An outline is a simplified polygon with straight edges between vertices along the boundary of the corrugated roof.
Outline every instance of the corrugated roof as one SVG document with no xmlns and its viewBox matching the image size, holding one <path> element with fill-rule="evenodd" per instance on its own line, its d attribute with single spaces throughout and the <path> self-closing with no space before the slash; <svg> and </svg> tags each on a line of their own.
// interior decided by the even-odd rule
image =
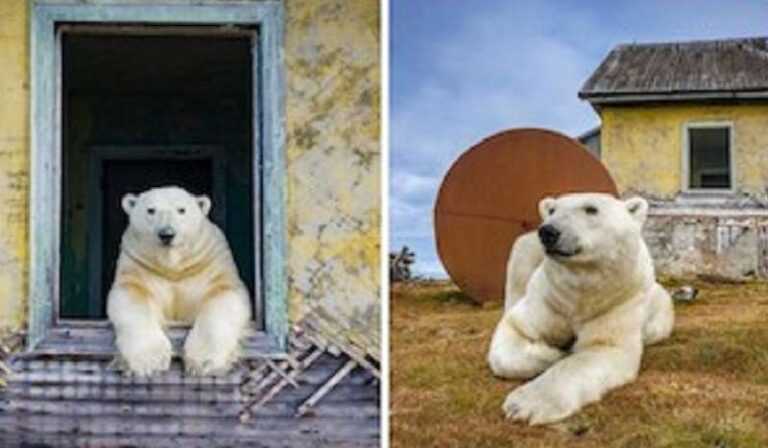
<svg viewBox="0 0 768 448">
<path fill-rule="evenodd" d="M 665 96 L 679 95 L 679 100 L 687 97 L 722 98 L 768 98 L 768 38 L 764 37 L 702 41 L 618 45 L 612 50 L 580 90 L 579 97 L 596 103 L 616 96 L 641 101 L 651 99 L 663 100 Z"/>
</svg>

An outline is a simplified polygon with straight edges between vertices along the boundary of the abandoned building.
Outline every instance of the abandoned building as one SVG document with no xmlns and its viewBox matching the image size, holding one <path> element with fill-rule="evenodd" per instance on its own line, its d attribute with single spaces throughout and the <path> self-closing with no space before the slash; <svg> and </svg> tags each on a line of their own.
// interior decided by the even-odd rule
<svg viewBox="0 0 768 448">
<path fill-rule="evenodd" d="M 0 3 L 0 343 L 0 446 L 350 446 L 379 446 L 380 273 L 379 1 L 297 0 L 192 0 L 115 2 L 111 0 L 5 0 Z M 123 194 L 174 183 L 214 199 L 211 215 L 229 239 L 239 272 L 252 294 L 253 320 L 240 365 L 223 378 L 186 376 L 177 357 L 168 373 L 152 378 L 125 377 L 116 367 L 112 328 L 105 319 L 105 298 L 113 277 L 119 239 L 127 221 L 118 204 Z M 177 348 L 189 328 L 175 326 L 169 332 Z"/>
<path fill-rule="evenodd" d="M 768 278 L 768 119 L 768 37 L 721 40 L 619 45 L 611 51 L 583 86 L 578 96 L 591 104 L 602 120 L 600 128 L 586 133 L 579 139 L 596 152 L 615 180 L 622 196 L 637 194 L 649 200 L 652 205 L 646 227 L 646 237 L 660 273 L 673 276 L 714 275 L 735 279 Z"/>
</svg>

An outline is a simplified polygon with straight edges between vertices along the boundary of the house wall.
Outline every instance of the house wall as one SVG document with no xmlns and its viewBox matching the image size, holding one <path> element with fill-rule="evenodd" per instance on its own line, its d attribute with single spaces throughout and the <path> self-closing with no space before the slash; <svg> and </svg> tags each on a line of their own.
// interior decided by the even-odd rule
<svg viewBox="0 0 768 448">
<path fill-rule="evenodd" d="M 0 0 L 0 78 L 0 333 L 21 328 L 25 323 L 27 288 L 26 281 L 28 254 L 27 250 L 29 141 L 28 24 L 28 13 L 26 0 Z"/>
<path fill-rule="evenodd" d="M 378 347 L 380 314 L 379 297 L 380 150 L 379 143 L 379 6 L 376 0 L 353 1 L 331 0 L 286 0 L 285 39 L 286 129 L 288 270 L 290 294 L 289 310 L 292 321 L 296 322 L 311 312 L 325 329 L 375 355 Z M 29 76 L 28 5 L 27 0 L 2 0 L 0 4 L 0 115 L 0 222 L 0 330 L 23 328 L 26 321 L 28 256 L 27 252 L 29 139 L 28 108 L 30 103 L 28 83 Z"/>
<path fill-rule="evenodd" d="M 286 5 L 286 96 L 288 197 L 288 268 L 290 279 L 290 317 L 295 321 L 312 311 L 328 331 L 337 332 L 338 336 L 372 352 L 378 351 L 380 313 L 379 290 L 380 208 L 379 83 L 379 2 L 375 0 L 350 1 L 342 0 L 287 0 Z"/>
<path fill-rule="evenodd" d="M 602 127 L 601 132 L 602 160 L 615 180 L 623 197 L 638 193 L 652 201 L 651 212 L 644 229 L 644 235 L 655 260 L 657 272 L 674 277 L 687 277 L 705 275 L 738 280 L 768 277 L 768 186 L 768 105 L 711 105 L 669 104 L 654 106 L 640 105 L 619 107 L 613 106 L 601 108 Z M 727 121 L 733 124 L 734 193 L 707 197 L 681 194 L 683 174 L 683 131 L 686 123 L 700 121 Z"/>
<path fill-rule="evenodd" d="M 601 151 L 602 160 L 608 168 L 622 193 L 631 192 L 640 193 L 649 198 L 671 200 L 680 192 L 682 183 L 683 129 L 685 123 L 696 121 L 729 121 L 733 123 L 735 186 L 737 192 L 756 198 L 765 199 L 768 182 L 768 135 L 765 131 L 768 126 L 768 104 L 756 105 L 671 105 L 654 106 L 607 106 L 602 108 Z"/>
</svg>

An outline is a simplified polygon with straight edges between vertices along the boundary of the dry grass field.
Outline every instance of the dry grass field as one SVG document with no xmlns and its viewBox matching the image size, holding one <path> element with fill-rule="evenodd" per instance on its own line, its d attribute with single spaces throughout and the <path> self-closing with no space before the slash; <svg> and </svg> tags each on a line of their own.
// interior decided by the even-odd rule
<svg viewBox="0 0 768 448">
<path fill-rule="evenodd" d="M 501 304 L 483 307 L 475 305 L 450 284 L 443 282 L 394 284 L 391 299 L 391 438 L 393 447 L 515 447 L 614 447 L 633 448 L 656 447 L 710 447 L 715 448 L 768 447 L 768 283 L 739 284 L 694 282 L 700 293 L 694 303 L 676 305 L 677 322 L 672 338 L 646 350 L 639 379 L 634 383 L 609 393 L 601 402 L 588 406 L 578 414 L 558 424 L 544 427 L 530 427 L 504 420 L 500 407 L 506 394 L 520 383 L 494 378 L 486 366 L 485 356 L 491 333 L 501 313 Z M 676 288 L 675 282 L 665 282 L 668 288 Z"/>
</svg>

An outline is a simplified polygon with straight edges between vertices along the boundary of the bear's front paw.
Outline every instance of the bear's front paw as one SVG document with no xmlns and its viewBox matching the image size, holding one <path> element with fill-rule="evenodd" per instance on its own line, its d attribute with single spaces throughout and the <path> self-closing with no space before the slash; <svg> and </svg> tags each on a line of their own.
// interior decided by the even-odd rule
<svg viewBox="0 0 768 448">
<path fill-rule="evenodd" d="M 191 353 L 188 351 L 185 356 L 184 360 L 187 373 L 198 376 L 219 375 L 226 374 L 231 368 L 234 363 L 234 357 L 219 356 L 214 353 Z"/>
<path fill-rule="evenodd" d="M 545 424 L 552 423 L 563 419 L 567 417 L 575 411 L 570 409 L 562 403 L 558 401 L 557 397 L 553 397 L 548 394 L 544 393 L 530 383 L 517 388 L 508 395 L 502 407 L 506 417 L 510 419 L 526 422 L 532 425 Z"/>
<path fill-rule="evenodd" d="M 172 357 L 172 346 L 166 335 L 160 334 L 150 339 L 134 339 L 121 344 L 120 353 L 128 368 L 128 372 L 139 377 L 148 377 L 160 372 L 165 371 L 169 369 Z"/>
<path fill-rule="evenodd" d="M 188 373 L 199 376 L 216 375 L 221 375 L 227 373 L 232 367 L 237 357 L 237 343 L 227 344 L 213 344 L 205 340 L 199 333 L 192 331 L 185 343 L 185 357 L 184 355 L 185 368 Z"/>
</svg>

